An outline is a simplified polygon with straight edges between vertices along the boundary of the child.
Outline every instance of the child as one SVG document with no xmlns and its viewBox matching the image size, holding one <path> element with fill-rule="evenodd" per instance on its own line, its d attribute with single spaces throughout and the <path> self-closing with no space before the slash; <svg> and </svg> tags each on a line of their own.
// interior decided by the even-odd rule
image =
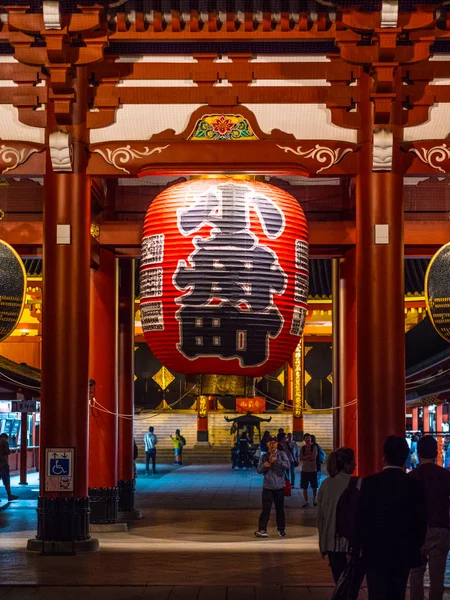
<svg viewBox="0 0 450 600">
<path fill-rule="evenodd" d="M 175 436 L 170 436 L 172 440 L 174 448 L 175 461 L 174 462 L 175 465 L 181 465 L 181 455 L 183 444 L 183 439 L 181 435 L 180 434 L 180 430 L 176 430 Z"/>
<path fill-rule="evenodd" d="M 263 454 L 258 462 L 257 472 L 264 475 L 262 495 L 262 512 L 260 516 L 258 529 L 255 533 L 255 537 L 268 538 L 267 527 L 269 521 L 272 503 L 275 503 L 277 527 L 279 537 L 285 537 L 284 489 L 285 483 L 285 472 L 290 466 L 290 462 L 285 452 L 278 450 L 278 442 L 276 436 L 272 436 L 267 440 L 268 452 Z"/>
</svg>

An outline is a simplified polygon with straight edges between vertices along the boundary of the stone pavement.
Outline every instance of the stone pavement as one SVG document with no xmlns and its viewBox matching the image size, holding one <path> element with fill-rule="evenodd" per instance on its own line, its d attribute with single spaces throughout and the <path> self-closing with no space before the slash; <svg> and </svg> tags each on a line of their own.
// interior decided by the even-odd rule
<svg viewBox="0 0 450 600">
<path fill-rule="evenodd" d="M 300 588 L 289 586 L 274 588 L 237 585 L 236 586 L 210 587 L 201 587 L 197 586 L 185 587 L 161 586 L 132 586 L 114 587 L 110 586 L 94 587 L 60 587 L 62 586 L 40 588 L 34 587 L 0 587 L 0 600 L 78 600 L 82 598 L 86 600 L 264 600 L 329 600 L 331 593 L 331 588 Z M 362 598 L 368 598 L 365 594 Z"/>
<path fill-rule="evenodd" d="M 99 586 L 95 587 L 83 586 L 63 586 L 43 587 L 21 586 L 0 586 L 0 600 L 78 600 L 82 598 L 86 600 L 294 600 L 330 600 L 333 588 L 327 587 L 285 586 L 276 587 L 264 586 L 259 587 L 242 585 L 220 586 Z M 360 593 L 359 600 L 367 600 L 367 594 L 365 590 Z M 443 600 L 449 600 L 450 593 L 446 592 Z M 405 599 L 409 600 L 409 592 Z"/>
<path fill-rule="evenodd" d="M 59 557 L 41 556 L 25 552 L 26 540 L 35 535 L 36 519 L 37 475 L 30 477 L 30 486 L 14 488 L 22 499 L 2 507 L 0 513 L 0 582 L 13 588 L 0 587 L 0 600 L 52 600 L 56 597 L 71 600 L 71 595 L 84 596 L 85 600 L 122 599 L 188 600 L 192 598 L 218 600 L 225 598 L 236 600 L 266 596 L 269 588 L 273 600 L 291 597 L 319 600 L 331 598 L 332 582 L 328 566 L 318 553 L 315 509 L 301 510 L 302 500 L 298 490 L 286 502 L 288 538 L 279 539 L 273 521 L 269 529 L 271 536 L 269 540 L 257 540 L 253 536 L 260 510 L 261 477 L 253 471 L 232 471 L 228 465 L 208 465 L 179 467 L 161 466 L 156 476 L 146 476 L 139 464 L 137 507 L 143 511 L 144 519 L 130 524 L 127 533 L 96 533 L 100 541 L 100 551 L 95 554 Z"/>
</svg>

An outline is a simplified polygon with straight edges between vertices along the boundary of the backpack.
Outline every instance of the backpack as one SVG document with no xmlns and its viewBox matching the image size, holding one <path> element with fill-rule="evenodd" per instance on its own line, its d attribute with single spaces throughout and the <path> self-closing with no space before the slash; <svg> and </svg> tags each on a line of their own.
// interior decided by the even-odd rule
<svg viewBox="0 0 450 600">
<path fill-rule="evenodd" d="M 316 444 L 317 450 L 317 460 L 318 464 L 324 464 L 326 460 L 327 457 L 325 452 L 319 444 Z"/>
<path fill-rule="evenodd" d="M 339 499 L 336 510 L 336 538 L 345 538 L 349 543 L 349 553 L 354 549 L 356 540 L 356 517 L 359 500 L 360 491 L 358 485 L 360 479 L 357 477 L 351 477 L 348 485 Z"/>
<path fill-rule="evenodd" d="M 186 439 L 182 436 L 180 434 L 180 440 L 182 447 L 186 446 Z"/>
</svg>

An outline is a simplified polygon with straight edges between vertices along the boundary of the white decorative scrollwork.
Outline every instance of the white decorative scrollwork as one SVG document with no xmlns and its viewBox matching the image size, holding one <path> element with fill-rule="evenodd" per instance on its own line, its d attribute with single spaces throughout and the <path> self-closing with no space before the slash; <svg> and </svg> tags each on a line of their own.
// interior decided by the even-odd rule
<svg viewBox="0 0 450 600">
<path fill-rule="evenodd" d="M 441 144 L 443 145 L 433 147 L 429 149 L 423 148 L 418 149 L 416 148 L 412 148 L 408 151 L 415 153 L 423 163 L 427 164 L 431 167 L 443 173 L 447 171 L 438 165 L 446 160 L 450 159 L 450 148 L 445 144 Z"/>
<path fill-rule="evenodd" d="M 62 131 L 57 131 L 50 134 L 49 139 L 50 156 L 53 170 L 55 172 L 71 172 L 73 168 L 72 154 L 73 155 L 72 145 L 69 134 Z"/>
<path fill-rule="evenodd" d="M 123 167 L 119 166 L 119 164 L 125 164 L 132 160 L 147 157 L 156 152 L 159 153 L 168 148 L 170 144 L 162 147 L 157 147 L 152 149 L 145 147 L 143 152 L 134 149 L 129 145 L 112 150 L 107 148 L 104 152 L 102 149 L 96 149 L 92 152 L 100 154 L 107 163 L 124 172 L 130 175 L 130 171 Z"/>
<path fill-rule="evenodd" d="M 43 0 L 43 15 L 44 25 L 46 30 L 61 30 L 61 19 L 60 4 L 58 0 Z"/>
<path fill-rule="evenodd" d="M 326 163 L 324 166 L 317 170 L 317 174 L 330 168 L 334 165 L 339 163 L 348 152 L 353 152 L 353 148 L 346 148 L 341 151 L 341 147 L 334 150 L 328 147 L 316 144 L 314 148 L 305 151 L 301 151 L 301 146 L 299 146 L 295 149 L 278 145 L 277 146 L 285 152 L 291 152 L 296 155 L 316 160 L 320 163 Z"/>
<path fill-rule="evenodd" d="M 388 171 L 392 170 L 393 154 L 393 136 L 392 132 L 380 129 L 373 133 L 373 153 L 372 170 L 377 171 L 384 170 Z"/>
<path fill-rule="evenodd" d="M 11 165 L 5 169 L 0 172 L 5 175 L 8 172 L 13 170 L 23 163 L 27 161 L 31 154 L 39 152 L 40 150 L 36 148 L 25 148 L 19 149 L 11 147 L 5 146 L 3 143 L 0 147 L 0 162 L 2 162 Z"/>
</svg>

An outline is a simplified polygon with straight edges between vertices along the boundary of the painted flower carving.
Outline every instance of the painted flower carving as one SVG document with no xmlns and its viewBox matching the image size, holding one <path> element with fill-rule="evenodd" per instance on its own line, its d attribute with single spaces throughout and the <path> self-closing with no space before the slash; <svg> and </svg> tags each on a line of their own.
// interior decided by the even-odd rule
<svg viewBox="0 0 450 600">
<path fill-rule="evenodd" d="M 223 115 L 222 115 L 211 124 L 213 130 L 223 137 L 226 134 L 231 132 L 235 124 L 229 119 Z"/>
<path fill-rule="evenodd" d="M 192 133 L 188 139 L 192 140 L 215 141 L 226 141 L 259 140 L 247 119 L 241 115 L 237 114 L 214 114 L 212 115 L 204 115 L 198 120 Z"/>
</svg>

